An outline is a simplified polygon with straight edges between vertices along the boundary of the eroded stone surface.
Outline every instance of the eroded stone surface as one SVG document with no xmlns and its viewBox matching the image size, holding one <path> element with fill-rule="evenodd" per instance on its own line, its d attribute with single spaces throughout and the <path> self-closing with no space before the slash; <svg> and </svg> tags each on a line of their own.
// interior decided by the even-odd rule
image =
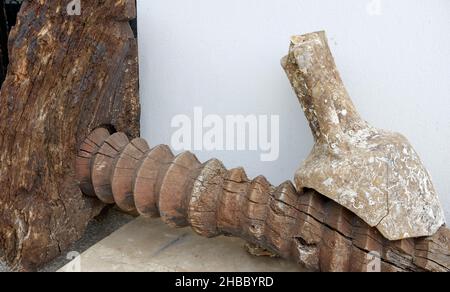
<svg viewBox="0 0 450 292">
<path fill-rule="evenodd" d="M 444 223 L 444 215 L 429 174 L 422 164 L 421 160 L 406 138 L 401 135 L 372 127 L 359 116 L 345 88 L 337 70 L 324 31 L 301 36 L 292 37 L 289 55 L 283 59 L 282 63 L 297 94 L 310 125 L 316 142 L 312 152 L 296 174 L 296 185 L 298 189 L 311 188 L 341 204 L 356 214 L 371 226 L 376 227 L 389 241 L 413 237 L 432 236 Z"/>
</svg>

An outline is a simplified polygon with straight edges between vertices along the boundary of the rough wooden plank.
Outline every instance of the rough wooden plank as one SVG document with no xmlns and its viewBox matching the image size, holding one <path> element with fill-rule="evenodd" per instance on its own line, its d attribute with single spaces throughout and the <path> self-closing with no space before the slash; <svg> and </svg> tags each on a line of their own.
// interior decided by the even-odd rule
<svg viewBox="0 0 450 292">
<path fill-rule="evenodd" d="M 75 176 L 75 160 L 79 146 L 92 130 L 102 125 L 121 131 L 131 138 L 139 135 L 139 121 L 140 109 L 137 91 L 137 46 L 128 21 L 135 16 L 134 0 L 123 1 L 105 0 L 83 1 L 81 15 L 69 16 L 66 11 L 67 1 L 58 0 L 26 1 L 22 6 L 16 26 L 10 31 L 10 63 L 8 73 L 1 89 L 0 100 L 0 221 L 0 248 L 3 258 L 18 269 L 32 270 L 52 259 L 66 249 L 81 236 L 89 220 L 99 212 L 103 206 L 98 200 L 82 195 Z"/>
</svg>

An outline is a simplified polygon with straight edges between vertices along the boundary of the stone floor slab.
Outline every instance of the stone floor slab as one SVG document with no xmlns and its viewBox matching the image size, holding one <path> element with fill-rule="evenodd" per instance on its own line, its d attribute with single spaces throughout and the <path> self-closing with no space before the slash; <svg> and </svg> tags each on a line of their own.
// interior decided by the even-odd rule
<svg viewBox="0 0 450 292">
<path fill-rule="evenodd" d="M 303 270 L 296 264 L 280 259 L 261 257 L 255 257 L 248 254 L 244 248 L 245 242 L 236 238 L 221 237 L 210 239 L 203 238 L 197 235 L 190 229 L 172 229 L 165 225 L 158 219 L 152 219 L 138 218 L 90 248 L 59 271 L 106 272 L 233 272 L 297 272 Z"/>
</svg>

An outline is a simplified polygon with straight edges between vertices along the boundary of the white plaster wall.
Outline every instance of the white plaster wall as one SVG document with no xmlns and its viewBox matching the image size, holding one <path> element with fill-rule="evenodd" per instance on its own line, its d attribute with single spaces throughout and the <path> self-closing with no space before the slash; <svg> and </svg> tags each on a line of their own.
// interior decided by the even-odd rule
<svg viewBox="0 0 450 292">
<path fill-rule="evenodd" d="M 260 152 L 242 151 L 196 152 L 202 160 L 215 156 L 224 161 L 227 167 L 245 166 L 250 176 L 264 174 L 275 184 L 291 178 L 301 162 L 308 154 L 313 142 L 308 126 L 300 107 L 280 66 L 279 60 L 287 52 L 290 35 L 326 30 L 337 62 L 348 89 L 363 117 L 375 126 L 401 132 L 409 138 L 430 171 L 446 212 L 447 219 L 450 219 L 450 0 L 181 0 L 138 0 L 138 19 L 139 33 L 141 96 L 143 107 L 142 124 L 143 134 L 153 145 L 161 143 L 168 144 L 175 129 L 171 128 L 171 119 L 178 114 L 192 115 L 194 106 L 201 106 L 206 114 L 280 114 L 280 158 L 273 162 L 260 162 Z"/>
</svg>

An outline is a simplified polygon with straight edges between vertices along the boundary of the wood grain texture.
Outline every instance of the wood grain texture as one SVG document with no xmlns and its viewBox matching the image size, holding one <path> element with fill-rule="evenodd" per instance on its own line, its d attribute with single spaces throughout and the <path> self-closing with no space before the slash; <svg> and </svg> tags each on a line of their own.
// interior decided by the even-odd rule
<svg viewBox="0 0 450 292">
<path fill-rule="evenodd" d="M 251 243 L 264 248 L 289 260 L 293 260 L 311 270 L 341 272 L 349 271 L 360 272 L 370 271 L 373 262 L 378 260 L 380 270 L 388 272 L 431 271 L 450 271 L 450 231 L 443 227 L 432 237 L 394 241 L 389 241 L 375 228 L 371 227 L 352 212 L 328 198 L 312 190 L 298 192 L 289 180 L 277 187 L 272 186 L 263 176 L 250 180 L 242 168 L 227 170 L 220 161 L 213 159 L 202 164 L 192 153 L 186 152 L 175 157 L 167 146 L 162 145 L 146 150 L 147 146 L 140 138 L 140 144 L 145 146 L 131 155 L 123 155 L 136 147 L 132 143 L 127 146 L 121 146 L 122 152 L 114 156 L 123 158 L 120 165 L 109 159 L 104 166 L 104 179 L 100 182 L 92 181 L 95 190 L 96 183 L 102 185 L 102 197 L 106 189 L 110 192 L 105 195 L 119 202 L 118 206 L 128 212 L 135 211 L 146 217 L 161 217 L 164 222 L 173 227 L 192 227 L 195 232 L 206 237 L 229 235 L 242 238 Z M 79 172 L 79 181 L 89 181 L 89 171 Z M 112 140 L 118 140 L 118 133 L 104 140 L 104 145 L 110 145 Z M 104 153 L 99 151 L 89 159 L 96 161 L 98 157 L 103 157 Z M 116 172 L 126 168 L 126 176 L 118 176 Z M 79 160 L 84 161 L 80 154 Z M 125 189 L 127 194 L 123 196 Z"/>
<path fill-rule="evenodd" d="M 65 250 L 82 235 L 89 220 L 98 214 L 103 206 L 98 200 L 82 195 L 77 182 L 75 161 L 79 147 L 90 132 L 101 125 L 108 125 L 109 129 L 117 129 L 130 138 L 139 137 L 139 122 L 140 108 L 138 96 L 137 45 L 128 21 L 135 17 L 135 1 L 94 0 L 82 2 L 82 13 L 78 16 L 68 16 L 66 10 L 67 1 L 59 0 L 27 1 L 22 5 L 17 24 L 10 33 L 10 66 L 0 94 L 0 215 L 0 244 L 1 256 L 17 269 L 32 270 L 51 260 Z"/>
</svg>

